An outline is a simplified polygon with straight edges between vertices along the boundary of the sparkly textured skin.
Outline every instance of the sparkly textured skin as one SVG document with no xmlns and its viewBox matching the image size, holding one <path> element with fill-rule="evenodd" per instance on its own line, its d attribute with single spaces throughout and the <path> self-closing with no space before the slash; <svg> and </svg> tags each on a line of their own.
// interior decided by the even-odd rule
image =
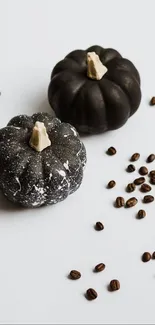
<svg viewBox="0 0 155 325">
<path fill-rule="evenodd" d="M 77 190 L 81 184 L 83 176 L 83 169 L 86 163 L 86 151 L 84 146 L 80 139 L 78 134 L 74 127 L 67 123 L 63 123 L 58 119 L 46 113 L 38 113 L 30 117 L 26 115 L 20 115 L 13 118 L 8 124 L 8 125 L 0 130 L 0 186 L 5 196 L 11 201 L 29 208 L 34 207 L 38 207 L 43 205 L 54 204 L 65 199 L 70 194 Z M 29 142 L 32 132 L 33 127 L 36 121 L 44 122 L 50 140 L 52 144 L 41 152 L 36 151 L 30 147 Z"/>
</svg>

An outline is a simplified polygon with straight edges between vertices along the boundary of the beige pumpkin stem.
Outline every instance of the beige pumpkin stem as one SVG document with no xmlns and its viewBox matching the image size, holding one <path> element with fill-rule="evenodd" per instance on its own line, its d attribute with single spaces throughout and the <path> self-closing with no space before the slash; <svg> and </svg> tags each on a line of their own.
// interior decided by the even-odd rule
<svg viewBox="0 0 155 325">
<path fill-rule="evenodd" d="M 94 52 L 88 52 L 87 55 L 87 76 L 92 79 L 97 80 L 101 80 L 104 75 L 107 71 L 108 70 L 102 63 L 98 55 Z"/>
<path fill-rule="evenodd" d="M 29 143 L 32 148 L 39 152 L 40 152 L 46 148 L 51 145 L 51 142 L 48 136 L 44 123 L 37 121 L 34 126 L 33 129 L 31 137 Z"/>
</svg>

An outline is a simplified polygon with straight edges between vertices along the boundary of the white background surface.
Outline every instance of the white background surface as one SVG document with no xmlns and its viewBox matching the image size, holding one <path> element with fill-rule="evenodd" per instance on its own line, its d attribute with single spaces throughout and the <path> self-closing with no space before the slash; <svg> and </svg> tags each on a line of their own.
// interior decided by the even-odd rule
<svg viewBox="0 0 155 325">
<path fill-rule="evenodd" d="M 127 199 L 130 195 L 124 192 L 125 185 L 139 174 L 136 172 L 132 175 L 125 172 L 130 155 L 136 151 L 141 152 L 141 159 L 136 164 L 137 168 L 144 164 L 147 155 L 155 151 L 155 108 L 148 105 L 149 98 L 155 94 L 155 59 L 154 22 L 155 4 L 154 0 L 140 1 L 108 0 L 84 1 L 12 0 L 0 0 L 0 88 L 1 92 L 0 103 L 0 127 L 4 126 L 14 115 L 25 113 L 29 114 L 39 111 L 50 111 L 46 96 L 51 71 L 54 65 L 70 51 L 77 48 L 85 48 L 94 44 L 116 48 L 120 53 L 134 62 L 141 74 L 143 98 L 139 111 L 119 130 L 110 133 L 83 139 L 87 149 L 88 161 L 82 186 L 78 191 L 63 202 L 54 206 L 31 210 L 16 209 L 1 196 L 0 201 L 0 323 L 9 324 L 23 323 L 48 324 L 116 324 L 133 323 L 150 324 L 155 322 L 154 304 L 155 298 L 155 261 L 144 264 L 141 261 L 141 254 L 145 251 L 153 252 L 155 248 L 155 202 L 146 206 L 147 218 L 138 221 L 135 217 L 137 210 L 145 206 L 141 203 L 142 195 L 137 189 L 138 206 L 131 209 L 115 209 L 112 204 L 116 196 L 122 195 Z M 119 278 L 121 285 L 121 291 L 113 293 L 107 292 L 107 285 L 112 278 Z M 83 295 L 89 287 L 95 288 L 100 296 L 95 301 L 89 303 Z M 82 271 L 82 277 L 79 281 L 73 282 L 67 279 L 67 275 L 72 268 Z M 103 262 L 107 265 L 105 271 L 96 275 L 91 271 L 98 262 Z M 106 230 L 98 234 L 92 227 L 97 220 L 103 221 Z M 111 145 L 116 146 L 118 153 L 114 158 L 106 156 L 105 151 Z M 110 191 L 105 188 L 109 179 L 116 179 L 117 187 Z M 155 163 L 151 163 L 148 169 L 155 169 Z M 152 192 L 155 196 L 155 187 Z"/>
</svg>

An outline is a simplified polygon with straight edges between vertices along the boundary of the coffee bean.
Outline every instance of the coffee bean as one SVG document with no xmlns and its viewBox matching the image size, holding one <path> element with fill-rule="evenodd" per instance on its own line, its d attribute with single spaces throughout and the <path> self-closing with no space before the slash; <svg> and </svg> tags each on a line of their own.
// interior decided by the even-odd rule
<svg viewBox="0 0 155 325">
<path fill-rule="evenodd" d="M 100 231 L 104 229 L 104 226 L 102 222 L 96 222 L 95 229 L 98 231 Z"/>
<path fill-rule="evenodd" d="M 155 185 L 155 176 L 152 176 L 150 179 L 150 183 L 153 185 Z"/>
<path fill-rule="evenodd" d="M 142 261 L 145 262 L 146 262 L 150 261 L 151 257 L 151 254 L 148 252 L 144 252 L 146 253 L 143 253 L 142 257 Z"/>
<path fill-rule="evenodd" d="M 134 182 L 135 185 L 140 185 L 144 183 L 145 182 L 145 178 L 144 177 L 140 177 L 134 180 Z"/>
<path fill-rule="evenodd" d="M 125 205 L 125 201 L 123 197 L 117 197 L 115 202 L 115 206 L 118 208 L 123 207 Z"/>
<path fill-rule="evenodd" d="M 140 166 L 139 173 L 141 175 L 147 175 L 148 174 L 148 170 L 147 167 L 143 166 L 141 168 Z"/>
<path fill-rule="evenodd" d="M 80 278 L 81 277 L 81 273 L 80 272 L 76 270 L 72 270 L 70 273 L 70 277 L 72 280 L 76 280 Z"/>
<path fill-rule="evenodd" d="M 113 180 L 109 181 L 109 182 L 107 186 L 109 189 L 113 188 L 116 184 L 117 183 Z"/>
<path fill-rule="evenodd" d="M 95 272 L 100 272 L 104 270 L 105 268 L 105 264 L 101 263 L 95 266 Z"/>
<path fill-rule="evenodd" d="M 147 192 L 151 191 L 152 187 L 151 189 L 151 186 L 145 183 L 143 185 L 142 183 L 140 190 L 143 192 Z"/>
<path fill-rule="evenodd" d="M 88 300 L 92 300 L 96 299 L 98 295 L 96 291 L 93 289 L 91 288 L 87 290 L 86 295 L 86 296 Z"/>
<path fill-rule="evenodd" d="M 137 198 L 133 197 L 129 199 L 128 199 L 126 203 L 126 207 L 129 208 L 135 206 L 138 202 Z"/>
<path fill-rule="evenodd" d="M 146 203 L 150 203 L 154 201 L 154 197 L 151 195 L 146 195 L 145 197 L 144 195 L 143 202 Z"/>
<path fill-rule="evenodd" d="M 131 165 L 128 165 L 127 170 L 129 172 L 134 172 L 135 170 L 135 166 L 133 164 L 129 164 Z"/>
<path fill-rule="evenodd" d="M 155 170 L 151 170 L 153 171 L 150 171 L 149 176 L 151 177 L 155 176 Z"/>
<path fill-rule="evenodd" d="M 155 159 L 155 155 L 154 154 L 150 154 L 147 159 L 147 162 L 150 163 L 154 161 Z"/>
<path fill-rule="evenodd" d="M 138 160 L 140 158 L 140 154 L 139 153 L 135 153 L 131 156 L 130 161 L 132 161 L 133 162 Z"/>
<path fill-rule="evenodd" d="M 116 150 L 114 147 L 109 147 L 107 151 L 107 154 L 110 155 L 115 155 L 117 151 Z"/>
<path fill-rule="evenodd" d="M 137 214 L 137 218 L 140 219 L 144 218 L 146 215 L 146 214 L 145 210 L 141 210 L 143 209 L 139 210 Z"/>
<path fill-rule="evenodd" d="M 152 106 L 155 105 L 155 97 L 152 97 L 150 101 L 150 105 Z"/>
<path fill-rule="evenodd" d="M 155 259 L 155 252 L 153 252 L 152 257 L 152 259 Z"/>
<path fill-rule="evenodd" d="M 110 289 L 113 291 L 119 290 L 120 288 L 120 282 L 117 280 L 115 279 L 111 281 L 110 284 Z"/>
<path fill-rule="evenodd" d="M 134 191 L 136 187 L 134 183 L 129 183 L 127 186 L 126 191 L 127 189 L 127 193 L 128 191 L 129 193 Z"/>
</svg>

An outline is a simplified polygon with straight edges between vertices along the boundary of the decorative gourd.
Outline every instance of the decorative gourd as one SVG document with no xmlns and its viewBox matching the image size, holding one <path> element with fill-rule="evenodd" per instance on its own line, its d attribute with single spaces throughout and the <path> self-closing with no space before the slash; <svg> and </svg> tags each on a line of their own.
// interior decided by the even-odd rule
<svg viewBox="0 0 155 325">
<path fill-rule="evenodd" d="M 9 122 L 7 126 L 0 130 L 0 186 L 4 194 L 10 201 L 21 204 L 26 207 L 36 207 L 56 203 L 66 198 L 70 194 L 77 190 L 82 181 L 83 175 L 83 171 L 86 161 L 86 153 L 84 145 L 80 140 L 77 131 L 69 124 L 63 123 L 58 119 L 46 113 L 38 113 L 31 116 L 21 115 L 15 117 Z"/>
<path fill-rule="evenodd" d="M 140 77 L 138 72 L 132 62 L 124 58 L 114 49 L 105 49 L 99 46 L 93 46 L 85 50 L 76 50 L 70 53 L 61 61 L 57 63 L 52 72 L 51 79 L 48 90 L 48 98 L 51 106 L 62 121 L 68 122 L 75 126 L 78 131 L 82 133 L 98 133 L 119 128 L 127 121 L 130 116 L 134 114 L 139 106 L 141 100 Z"/>
</svg>

